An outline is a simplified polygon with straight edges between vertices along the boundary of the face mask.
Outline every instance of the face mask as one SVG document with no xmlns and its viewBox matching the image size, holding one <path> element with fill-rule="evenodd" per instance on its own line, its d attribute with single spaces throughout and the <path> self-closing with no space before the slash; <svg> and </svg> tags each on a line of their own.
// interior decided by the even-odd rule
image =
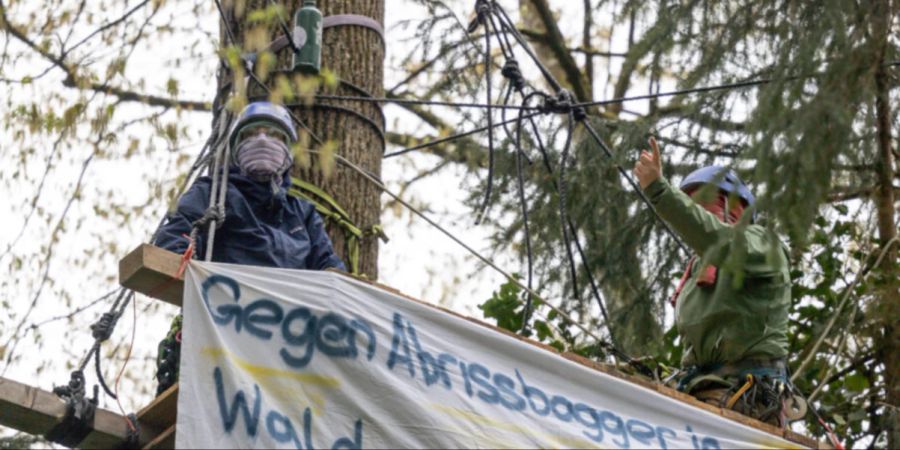
<svg viewBox="0 0 900 450">
<path fill-rule="evenodd" d="M 257 134 L 240 142 L 236 150 L 235 157 L 236 163 L 242 174 L 260 182 L 271 181 L 277 185 L 281 185 L 281 175 L 289 168 L 292 163 L 288 147 L 282 140 L 263 134 Z"/>
<path fill-rule="evenodd" d="M 743 204 L 739 201 L 729 202 L 729 196 L 724 193 L 719 193 L 717 197 L 709 201 L 703 202 L 702 195 L 698 194 L 699 189 L 688 194 L 696 201 L 708 211 L 715 215 L 721 221 L 725 223 L 732 224 L 737 223 L 743 214 L 744 210 Z"/>
</svg>

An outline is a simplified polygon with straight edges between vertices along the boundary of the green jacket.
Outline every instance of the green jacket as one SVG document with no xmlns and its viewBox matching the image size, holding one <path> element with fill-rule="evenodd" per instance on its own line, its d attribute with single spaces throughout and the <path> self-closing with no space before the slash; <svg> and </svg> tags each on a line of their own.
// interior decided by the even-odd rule
<svg viewBox="0 0 900 450">
<path fill-rule="evenodd" d="M 676 301 L 676 325 L 684 347 L 683 366 L 695 365 L 732 364 L 743 360 L 781 358 L 787 355 L 788 342 L 787 338 L 788 316 L 791 300 L 791 285 L 787 249 L 774 233 L 759 225 L 729 225 L 724 223 L 677 188 L 661 178 L 644 189 L 660 215 L 702 260 L 692 265 L 692 273 Z M 696 285 L 696 280 L 705 265 L 715 265 L 718 269 L 715 285 L 706 287 Z"/>
</svg>

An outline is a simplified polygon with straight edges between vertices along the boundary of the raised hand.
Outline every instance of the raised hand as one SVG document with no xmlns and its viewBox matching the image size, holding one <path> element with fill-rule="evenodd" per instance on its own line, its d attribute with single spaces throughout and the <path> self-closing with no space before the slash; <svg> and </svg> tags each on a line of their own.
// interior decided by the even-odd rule
<svg viewBox="0 0 900 450">
<path fill-rule="evenodd" d="M 650 184 L 662 176 L 662 171 L 660 153 L 658 144 L 654 137 L 650 137 L 648 141 L 651 151 L 642 150 L 638 160 L 635 165 L 633 172 L 638 179 L 642 189 L 646 189 Z"/>
</svg>

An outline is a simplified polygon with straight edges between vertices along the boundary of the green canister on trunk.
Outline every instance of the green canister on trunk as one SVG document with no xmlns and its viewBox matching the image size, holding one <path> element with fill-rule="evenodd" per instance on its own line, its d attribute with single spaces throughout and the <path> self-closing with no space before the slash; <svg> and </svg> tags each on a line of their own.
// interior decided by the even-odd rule
<svg viewBox="0 0 900 450">
<path fill-rule="evenodd" d="M 317 9 L 315 0 L 304 0 L 303 7 L 296 12 L 294 20 L 294 38 L 299 50 L 293 54 L 293 70 L 309 74 L 319 74 L 321 62 L 322 28 L 323 17 L 321 11 Z"/>
</svg>

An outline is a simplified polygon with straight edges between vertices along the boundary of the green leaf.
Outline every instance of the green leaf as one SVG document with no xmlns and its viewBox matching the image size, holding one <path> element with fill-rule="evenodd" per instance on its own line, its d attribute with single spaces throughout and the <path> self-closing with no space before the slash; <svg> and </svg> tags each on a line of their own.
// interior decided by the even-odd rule
<svg viewBox="0 0 900 450">
<path fill-rule="evenodd" d="M 548 337 L 552 337 L 552 332 L 550 328 L 546 322 L 538 320 L 534 322 L 534 327 L 537 332 L 537 336 L 539 341 L 544 342 Z"/>
<path fill-rule="evenodd" d="M 173 78 L 169 78 L 167 82 L 166 89 L 167 93 L 172 96 L 176 96 L 178 93 L 178 88 L 179 84 L 177 80 Z"/>
<path fill-rule="evenodd" d="M 869 381 L 867 377 L 863 375 L 859 374 L 854 374 L 848 376 L 844 378 L 844 385 L 846 389 L 852 392 L 859 392 L 864 390 L 869 387 Z"/>
<path fill-rule="evenodd" d="M 858 409 L 854 411 L 848 416 L 848 420 L 852 422 L 856 422 L 861 421 L 867 418 L 868 414 L 866 410 L 864 409 Z"/>
</svg>

